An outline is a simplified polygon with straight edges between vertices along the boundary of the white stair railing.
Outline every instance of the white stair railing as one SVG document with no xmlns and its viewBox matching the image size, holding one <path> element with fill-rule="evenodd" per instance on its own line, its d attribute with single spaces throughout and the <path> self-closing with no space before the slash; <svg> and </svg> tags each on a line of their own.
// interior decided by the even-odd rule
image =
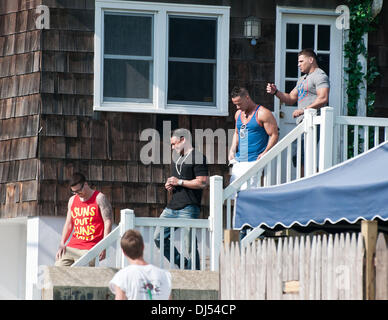
<svg viewBox="0 0 388 320">
<path fill-rule="evenodd" d="M 222 218 L 215 214 L 223 214 L 218 211 L 211 211 L 208 219 L 176 219 L 164 218 L 136 217 L 133 210 L 127 209 L 121 210 L 121 219 L 120 223 L 113 231 L 73 264 L 72 267 L 82 266 L 86 266 L 94 259 L 98 260 L 98 255 L 114 243 L 118 243 L 124 233 L 129 229 L 139 229 L 142 234 L 146 244 L 145 257 L 152 264 L 158 265 L 162 268 L 166 267 L 164 255 L 164 232 L 165 228 L 170 228 L 170 262 L 168 268 L 174 268 L 174 248 L 176 245 L 175 240 L 179 241 L 178 249 L 181 253 L 180 268 L 184 269 L 184 260 L 185 248 L 190 248 L 191 256 L 185 258 L 191 258 L 191 269 L 195 271 L 195 264 L 197 251 L 196 248 L 198 242 L 198 252 L 200 252 L 200 269 L 204 270 L 208 267 L 213 271 L 218 271 L 218 264 L 220 248 L 222 240 Z M 127 266 L 128 262 L 121 250 L 120 248 L 116 252 L 116 266 L 121 268 Z M 154 234 L 156 226 L 160 228 L 160 249 L 156 248 L 154 242 Z M 191 240 L 188 244 L 184 232 L 191 232 Z M 217 185 L 217 178 L 211 177 L 211 185 Z M 207 250 L 207 240 L 209 240 L 209 250 Z M 209 266 L 205 265 L 209 256 Z M 159 256 L 159 262 L 155 261 Z M 149 237 L 144 237 L 146 233 Z M 175 230 L 179 227 L 179 231 Z M 206 251 L 210 251 L 209 255 Z"/>
<path fill-rule="evenodd" d="M 376 146 L 383 142 L 388 140 L 388 118 L 364 117 L 336 116 L 335 119 L 335 130 L 340 137 L 334 140 L 334 149 L 336 153 L 333 164 L 337 164 L 347 160 L 349 158 L 348 149 L 349 141 L 353 141 L 352 145 L 353 153 L 353 157 L 368 150 L 371 148 Z M 372 143 L 369 143 L 371 137 Z M 351 136 L 348 136 L 350 132 Z"/>
</svg>

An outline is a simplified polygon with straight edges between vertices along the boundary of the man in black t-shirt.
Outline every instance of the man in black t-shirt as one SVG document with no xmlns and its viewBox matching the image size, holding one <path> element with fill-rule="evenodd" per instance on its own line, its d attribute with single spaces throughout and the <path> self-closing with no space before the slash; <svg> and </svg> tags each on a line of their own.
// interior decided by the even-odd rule
<svg viewBox="0 0 388 320">
<path fill-rule="evenodd" d="M 171 200 L 161 214 L 160 218 L 198 218 L 200 213 L 200 208 L 203 189 L 208 185 L 208 169 L 205 156 L 193 148 L 186 129 L 176 129 L 170 140 L 172 149 L 175 151 L 176 156 L 171 165 L 171 172 L 172 176 L 168 178 L 165 187 L 172 195 Z M 188 230 L 184 229 L 185 245 L 187 254 L 184 260 L 184 265 L 185 269 L 191 269 L 192 265 L 191 258 L 191 238 Z M 170 260 L 170 228 L 165 228 L 164 235 L 164 254 L 167 259 Z M 160 249 L 160 229 L 157 227 L 154 237 L 155 243 Z M 181 257 L 177 249 L 174 247 L 174 263 L 179 266 Z M 196 250 L 196 263 L 194 269 L 199 269 L 199 257 L 198 250 Z"/>
</svg>

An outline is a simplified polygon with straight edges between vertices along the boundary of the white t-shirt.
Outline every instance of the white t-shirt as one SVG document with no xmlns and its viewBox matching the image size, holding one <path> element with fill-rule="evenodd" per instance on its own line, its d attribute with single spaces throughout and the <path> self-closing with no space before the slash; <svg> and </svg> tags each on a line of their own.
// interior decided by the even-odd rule
<svg viewBox="0 0 388 320">
<path fill-rule="evenodd" d="M 128 300 L 168 300 L 171 292 L 171 274 L 167 271 L 150 264 L 146 265 L 130 265 L 118 271 L 109 283 L 110 290 L 115 294 L 115 285 L 124 291 Z"/>
</svg>

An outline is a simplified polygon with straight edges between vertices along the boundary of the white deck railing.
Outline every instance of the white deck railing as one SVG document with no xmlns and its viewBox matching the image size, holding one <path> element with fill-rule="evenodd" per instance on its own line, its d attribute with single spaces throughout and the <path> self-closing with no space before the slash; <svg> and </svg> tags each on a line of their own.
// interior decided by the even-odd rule
<svg viewBox="0 0 388 320">
<path fill-rule="evenodd" d="M 81 266 L 87 266 L 94 258 L 98 266 L 98 257 L 101 252 L 116 243 L 116 267 L 124 267 L 128 265 L 128 262 L 117 244 L 127 229 L 138 229 L 143 236 L 145 243 L 145 249 L 144 256 L 147 262 L 158 265 L 162 268 L 174 269 L 174 248 L 176 247 L 181 254 L 179 268 L 184 270 L 184 255 L 188 253 L 186 249 L 190 245 L 191 256 L 185 258 L 190 258 L 192 262 L 191 269 L 195 270 L 196 253 L 196 248 L 197 244 L 200 257 L 200 270 L 209 269 L 213 271 L 218 270 L 220 248 L 222 241 L 222 216 L 216 216 L 214 211 L 210 209 L 210 214 L 208 219 L 178 219 L 162 218 L 136 217 L 133 210 L 127 209 L 121 210 L 121 220 L 119 225 L 106 237 L 73 264 L 72 267 Z M 170 261 L 167 265 L 164 255 L 164 232 L 165 228 L 170 228 Z M 160 228 L 159 234 L 160 238 L 160 248 L 156 247 L 154 241 L 154 235 L 156 227 Z M 210 180 L 211 189 L 214 190 L 216 185 L 220 183 L 218 178 L 212 177 Z M 184 232 L 191 232 L 191 241 L 188 245 Z M 215 196 L 210 194 L 211 199 Z"/>
<path fill-rule="evenodd" d="M 312 109 L 305 110 L 305 119 L 278 143 L 239 178 L 234 181 L 224 189 L 218 186 L 217 190 L 213 191 L 217 196 L 215 200 L 218 203 L 210 203 L 210 207 L 215 206 L 222 214 L 224 202 L 226 205 L 226 229 L 232 229 L 232 207 L 237 191 L 252 188 L 252 179 L 261 179 L 261 187 L 277 185 L 301 178 L 302 174 L 306 177 L 329 168 L 348 159 L 348 142 L 353 139 L 354 156 L 388 140 L 388 119 L 383 118 L 336 116 L 332 107 L 321 108 L 321 115 L 317 116 Z M 302 135 L 304 135 L 305 147 L 305 155 L 303 160 L 301 157 L 301 143 Z M 296 149 L 296 169 L 292 165 L 292 156 L 293 144 Z M 348 133 L 350 127 L 354 134 L 350 138 Z M 316 142 L 319 131 L 319 144 Z M 368 143 L 371 138 L 373 143 Z M 218 177 L 222 182 L 222 177 Z"/>
</svg>

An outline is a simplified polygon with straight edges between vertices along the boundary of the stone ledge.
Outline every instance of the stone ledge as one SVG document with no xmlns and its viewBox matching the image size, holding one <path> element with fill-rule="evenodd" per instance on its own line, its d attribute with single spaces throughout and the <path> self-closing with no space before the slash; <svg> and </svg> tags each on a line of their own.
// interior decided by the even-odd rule
<svg viewBox="0 0 388 320">
<path fill-rule="evenodd" d="M 102 267 L 73 267 L 75 268 L 47 266 L 44 272 L 44 287 L 42 290 L 42 300 L 109 300 L 114 298 L 108 287 L 109 282 L 119 269 Z M 219 276 L 218 272 L 206 271 L 176 270 L 170 270 L 172 277 L 172 300 L 218 300 Z"/>
</svg>

